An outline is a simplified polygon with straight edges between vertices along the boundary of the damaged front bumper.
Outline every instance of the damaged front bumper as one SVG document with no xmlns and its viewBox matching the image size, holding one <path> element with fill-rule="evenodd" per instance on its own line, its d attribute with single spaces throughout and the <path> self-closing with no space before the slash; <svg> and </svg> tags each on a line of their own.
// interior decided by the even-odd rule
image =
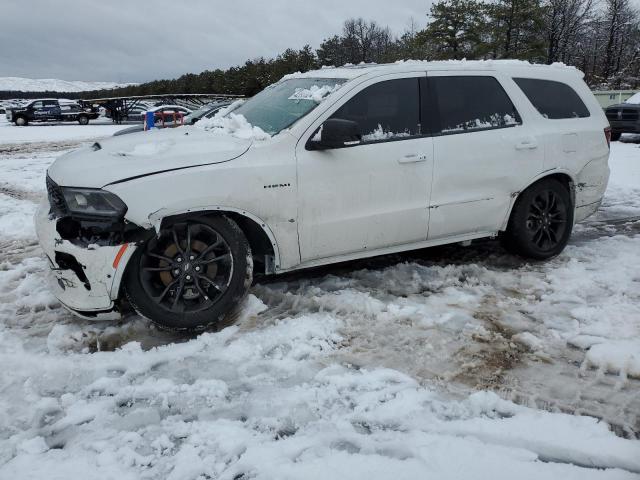
<svg viewBox="0 0 640 480">
<path fill-rule="evenodd" d="M 117 303 L 121 282 L 126 265 L 137 247 L 134 243 L 124 243 L 120 245 L 100 245 L 96 244 L 78 245 L 62 238 L 57 229 L 58 219 L 51 216 L 49 203 L 45 200 L 39 207 L 35 218 L 37 237 L 49 261 L 51 271 L 49 277 L 52 290 L 63 306 L 76 315 L 89 320 L 113 320 L 121 317 Z"/>
</svg>

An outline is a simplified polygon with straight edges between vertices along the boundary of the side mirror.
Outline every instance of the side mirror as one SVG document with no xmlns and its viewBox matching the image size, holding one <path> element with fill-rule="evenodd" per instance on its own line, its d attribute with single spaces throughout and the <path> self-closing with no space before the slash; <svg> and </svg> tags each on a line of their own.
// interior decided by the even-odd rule
<svg viewBox="0 0 640 480">
<path fill-rule="evenodd" d="M 321 150 L 341 148 L 358 145 L 362 142 L 362 137 L 358 123 L 354 121 L 343 119 L 335 119 L 327 119 L 322 125 L 317 133 L 308 141 L 306 146 L 307 150 Z"/>
</svg>

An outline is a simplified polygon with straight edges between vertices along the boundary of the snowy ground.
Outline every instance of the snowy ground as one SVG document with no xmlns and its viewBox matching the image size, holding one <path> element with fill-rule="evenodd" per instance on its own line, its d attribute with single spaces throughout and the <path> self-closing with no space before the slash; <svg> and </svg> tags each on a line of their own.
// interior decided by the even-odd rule
<svg viewBox="0 0 640 480">
<path fill-rule="evenodd" d="M 91 324 L 68 315 L 45 288 L 46 264 L 37 246 L 31 217 L 44 189 L 43 172 L 59 153 L 117 130 L 113 125 L 16 127 L 0 122 L 0 366 L 0 478 L 111 479 L 398 478 L 640 478 L 640 284 L 640 139 L 628 137 L 612 145 L 612 180 L 603 206 L 598 215 L 578 227 L 566 252 L 550 262 L 530 264 L 506 254 L 492 241 L 468 248 L 446 247 L 356 262 L 257 282 L 237 326 L 189 339 L 158 332 L 137 316 L 119 324 Z"/>
</svg>

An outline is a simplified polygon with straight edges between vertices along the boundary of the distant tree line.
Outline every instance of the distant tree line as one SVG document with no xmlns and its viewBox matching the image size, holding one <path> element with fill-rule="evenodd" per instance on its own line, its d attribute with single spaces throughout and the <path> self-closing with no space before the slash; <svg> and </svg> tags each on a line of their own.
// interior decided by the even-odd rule
<svg viewBox="0 0 640 480">
<path fill-rule="evenodd" d="M 4 91 L 0 90 L 0 100 L 13 99 L 15 98 L 26 99 L 59 98 L 76 99 L 82 98 L 80 93 L 76 92 L 56 92 L 48 91 L 30 92 Z"/>
<path fill-rule="evenodd" d="M 464 59 L 496 59 L 513 58 L 548 64 L 560 62 L 575 66 L 584 72 L 586 82 L 593 88 L 638 88 L 640 84 L 640 15 L 629 0 L 439 0 L 431 6 L 426 27 L 420 29 L 414 21 L 401 34 L 395 34 L 386 26 L 359 18 L 345 21 L 342 32 L 325 39 L 315 51 L 309 44 L 298 50 L 289 48 L 273 59 L 258 58 L 246 61 L 243 65 L 225 69 L 207 70 L 198 74 L 189 73 L 172 80 L 159 80 L 122 88 L 80 94 L 84 98 L 107 96 L 128 96 L 167 93 L 219 93 L 253 95 L 288 73 L 309 71 L 324 65 L 337 66 L 372 62 L 383 63 L 406 59 L 431 60 Z M 71 94 L 57 94 L 63 96 L 75 97 Z"/>
</svg>

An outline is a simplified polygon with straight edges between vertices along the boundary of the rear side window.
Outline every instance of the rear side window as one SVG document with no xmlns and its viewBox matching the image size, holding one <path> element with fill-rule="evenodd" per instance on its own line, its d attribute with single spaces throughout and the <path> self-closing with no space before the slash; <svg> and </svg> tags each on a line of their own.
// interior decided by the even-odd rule
<svg viewBox="0 0 640 480">
<path fill-rule="evenodd" d="M 357 94 L 334 113 L 331 118 L 350 120 L 358 123 L 362 134 L 362 141 L 367 142 L 389 140 L 398 140 L 420 134 L 419 119 L 420 114 L 419 85 L 417 78 L 408 78 L 380 82 L 366 88 Z"/>
<path fill-rule="evenodd" d="M 429 85 L 431 96 L 437 107 L 439 114 L 439 120 L 431 127 L 442 134 L 455 134 L 490 129 L 511 127 L 521 123 L 521 119 L 512 102 L 500 84 L 494 77 L 482 76 L 447 76 L 429 78 Z"/>
<path fill-rule="evenodd" d="M 537 110 L 546 118 L 551 119 L 584 118 L 590 116 L 590 112 L 576 92 L 567 84 L 555 81 L 537 79 L 521 78 L 514 78 L 514 80 Z"/>
</svg>

